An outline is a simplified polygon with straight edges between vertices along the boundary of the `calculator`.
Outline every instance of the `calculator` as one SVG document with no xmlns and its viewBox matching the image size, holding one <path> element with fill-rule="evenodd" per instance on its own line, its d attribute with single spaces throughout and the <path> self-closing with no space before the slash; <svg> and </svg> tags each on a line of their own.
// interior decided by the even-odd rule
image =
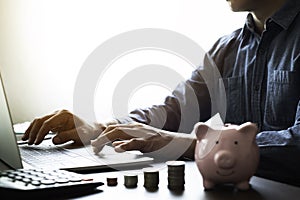
<svg viewBox="0 0 300 200">
<path fill-rule="evenodd" d="M 31 194 L 45 195 L 54 194 L 58 195 L 63 193 L 64 194 L 77 192 L 87 192 L 95 189 L 103 184 L 103 182 L 95 180 L 84 175 L 69 171 L 60 169 L 51 170 L 39 169 L 31 168 L 33 169 L 20 169 L 8 170 L 0 171 L 0 193 L 9 193 L 17 195 L 20 194 Z"/>
</svg>

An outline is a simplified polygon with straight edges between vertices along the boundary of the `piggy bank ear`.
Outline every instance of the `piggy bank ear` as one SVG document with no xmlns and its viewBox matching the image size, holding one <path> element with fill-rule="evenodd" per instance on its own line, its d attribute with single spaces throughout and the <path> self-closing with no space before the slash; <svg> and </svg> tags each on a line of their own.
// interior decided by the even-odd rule
<svg viewBox="0 0 300 200">
<path fill-rule="evenodd" d="M 205 123 L 201 122 L 197 122 L 199 123 L 195 124 L 194 129 L 194 131 L 196 135 L 198 140 L 201 140 L 206 134 L 209 129 L 209 125 L 208 127 Z"/>
<path fill-rule="evenodd" d="M 238 129 L 239 132 L 244 133 L 247 135 L 250 135 L 254 140 L 258 132 L 258 128 L 257 128 L 256 124 L 250 122 L 246 122 L 246 123 L 241 124 Z"/>
</svg>

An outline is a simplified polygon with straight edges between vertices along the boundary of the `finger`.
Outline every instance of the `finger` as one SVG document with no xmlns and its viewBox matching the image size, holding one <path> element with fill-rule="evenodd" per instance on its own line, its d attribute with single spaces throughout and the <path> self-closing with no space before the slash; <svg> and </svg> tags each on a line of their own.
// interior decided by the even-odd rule
<svg viewBox="0 0 300 200">
<path fill-rule="evenodd" d="M 113 145 L 115 145 L 114 147 L 116 152 L 121 152 L 133 150 L 138 150 L 142 152 L 144 152 L 145 147 L 147 142 L 142 138 L 134 138 L 126 141 L 118 142 Z"/>
<path fill-rule="evenodd" d="M 52 142 L 55 144 L 62 144 L 70 141 L 74 141 L 75 144 L 83 144 L 80 139 L 80 138 L 77 133 L 76 129 L 74 129 L 70 130 L 61 132 L 59 132 L 53 137 Z"/>
<path fill-rule="evenodd" d="M 142 125 L 137 123 L 134 123 L 130 124 L 116 124 L 107 126 L 106 128 L 102 133 L 102 134 L 106 134 L 106 133 L 111 131 L 117 128 L 128 128 L 141 127 Z"/>
<path fill-rule="evenodd" d="M 68 119 L 68 117 L 63 113 L 58 113 L 45 120 L 42 124 L 42 125 L 36 135 L 36 138 L 34 142 L 36 145 L 40 144 L 43 140 L 45 136 L 46 135 L 52 130 L 58 131 L 64 125 Z"/>
<path fill-rule="evenodd" d="M 34 120 L 33 122 L 31 122 L 29 126 L 25 132 L 22 137 L 22 140 L 27 140 L 29 137 L 30 132 L 34 124 Z"/>
<path fill-rule="evenodd" d="M 125 152 L 125 150 L 123 150 L 122 145 L 129 142 L 127 141 L 129 140 L 124 140 L 122 141 L 116 141 L 112 143 L 112 145 L 114 148 L 116 152 Z"/>
<path fill-rule="evenodd" d="M 104 146 L 99 147 L 101 146 L 92 146 L 92 147 L 94 154 L 97 154 L 102 151 L 102 150 Z"/>
<path fill-rule="evenodd" d="M 133 124 L 125 124 L 111 125 L 106 128 L 101 134 L 99 137 L 94 140 L 91 141 L 91 145 L 93 146 L 94 153 L 98 153 L 103 149 L 104 145 L 105 145 L 112 141 L 121 140 L 127 140 L 131 139 L 135 137 L 139 137 L 144 134 L 139 133 L 141 132 L 139 131 L 135 131 L 137 130 L 133 128 L 138 128 L 142 126 L 143 125 L 135 123 Z"/>
<path fill-rule="evenodd" d="M 126 141 L 114 141 L 112 144 L 113 147 L 117 146 L 124 143 Z"/>
<path fill-rule="evenodd" d="M 98 136 L 95 140 L 91 140 L 91 145 L 95 154 L 99 153 L 103 148 L 104 146 L 105 145 L 111 141 L 109 140 L 108 140 L 106 136 L 102 135 Z"/>
<path fill-rule="evenodd" d="M 119 140 L 127 140 L 133 138 L 131 135 L 127 134 L 128 130 L 127 132 L 128 129 L 122 128 L 118 126 L 113 129 L 110 130 L 110 131 L 102 133 L 99 137 L 92 141 L 92 145 L 95 146 L 102 146 L 112 141 Z"/>
<path fill-rule="evenodd" d="M 92 144 L 94 153 L 98 153 L 103 149 L 104 145 L 105 145 L 112 141 L 119 140 L 127 140 L 132 138 L 133 137 L 127 134 L 123 131 L 124 128 L 119 127 L 121 126 L 116 126 L 118 127 L 115 127 L 108 132 L 103 133 L 98 137 L 94 140 L 91 141 L 91 146 Z"/>
<path fill-rule="evenodd" d="M 36 125 L 36 124 L 38 120 L 42 120 L 42 121 L 47 119 L 60 112 L 62 111 L 58 110 L 54 112 L 53 113 L 53 114 L 48 115 L 40 119 L 36 119 L 31 122 L 29 126 L 26 130 L 24 134 L 23 135 L 22 140 L 27 140 L 29 138 L 30 132 L 36 132 L 39 130 L 40 126 L 36 126 L 35 128 L 39 128 L 35 131 L 34 130 L 33 126 Z M 54 129 L 53 132 L 56 132 Z"/>
<path fill-rule="evenodd" d="M 30 125 L 28 129 L 25 131 L 25 135 L 23 136 L 23 140 L 24 140 L 28 139 L 28 143 L 29 145 L 33 144 L 36 138 L 36 136 L 38 132 L 44 121 L 53 116 L 53 114 L 49 115 L 48 115 L 41 118 L 38 118 L 34 120 L 33 121 Z"/>
<path fill-rule="evenodd" d="M 39 119 L 36 119 L 32 121 L 29 126 L 26 130 L 22 137 L 22 140 L 26 140 L 29 139 L 30 135 L 30 132 L 32 132 L 34 126 L 36 126 L 37 122 Z"/>
</svg>

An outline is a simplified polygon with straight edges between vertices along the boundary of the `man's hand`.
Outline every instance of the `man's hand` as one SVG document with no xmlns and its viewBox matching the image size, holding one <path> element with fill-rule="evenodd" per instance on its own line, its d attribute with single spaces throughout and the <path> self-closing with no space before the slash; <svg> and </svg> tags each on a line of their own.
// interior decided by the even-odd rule
<svg viewBox="0 0 300 200">
<path fill-rule="evenodd" d="M 93 140 L 91 144 L 92 144 L 95 154 L 101 151 L 104 145 L 110 142 L 114 142 L 112 143 L 118 153 L 119 152 L 133 150 L 139 150 L 142 152 L 150 152 L 159 149 L 169 143 L 172 139 L 172 137 L 161 133 L 160 130 L 150 126 L 138 123 L 131 124 L 123 124 L 111 125 L 106 128 L 97 139 Z"/>
<path fill-rule="evenodd" d="M 53 144 L 62 144 L 69 141 L 74 141 L 74 144 L 82 145 L 83 144 L 89 144 L 91 139 L 93 139 L 97 137 L 105 127 L 97 127 L 90 125 L 76 116 L 70 112 L 66 110 L 61 110 L 55 112 L 52 114 L 41 117 L 34 120 L 32 122 L 22 138 L 22 140 L 28 140 L 29 145 L 35 144 L 37 145 L 41 143 L 46 135 L 50 132 L 49 131 L 56 133 L 56 134 L 53 138 Z"/>
<path fill-rule="evenodd" d="M 95 153 L 97 153 L 101 151 L 105 144 L 111 142 L 115 149 L 115 151 L 120 152 L 133 150 L 137 150 L 143 153 L 148 153 L 152 156 L 158 156 L 171 158 L 174 157 L 185 156 L 193 158 L 195 143 L 195 138 L 187 134 L 174 133 L 155 128 L 148 125 L 143 124 L 139 123 L 134 123 L 132 124 L 123 124 L 111 125 L 106 128 L 95 140 L 92 140 L 91 144 Z M 156 152 L 153 155 L 152 152 Z"/>
</svg>

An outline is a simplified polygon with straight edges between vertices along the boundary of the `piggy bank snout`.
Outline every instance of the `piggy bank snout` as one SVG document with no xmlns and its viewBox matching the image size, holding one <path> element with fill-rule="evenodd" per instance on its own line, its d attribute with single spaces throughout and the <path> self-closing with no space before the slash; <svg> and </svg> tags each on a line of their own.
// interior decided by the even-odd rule
<svg viewBox="0 0 300 200">
<path fill-rule="evenodd" d="M 234 156 L 231 152 L 223 150 L 218 152 L 217 152 L 214 157 L 214 161 L 217 166 L 222 169 L 230 169 L 234 167 L 235 166 L 236 160 Z"/>
</svg>

